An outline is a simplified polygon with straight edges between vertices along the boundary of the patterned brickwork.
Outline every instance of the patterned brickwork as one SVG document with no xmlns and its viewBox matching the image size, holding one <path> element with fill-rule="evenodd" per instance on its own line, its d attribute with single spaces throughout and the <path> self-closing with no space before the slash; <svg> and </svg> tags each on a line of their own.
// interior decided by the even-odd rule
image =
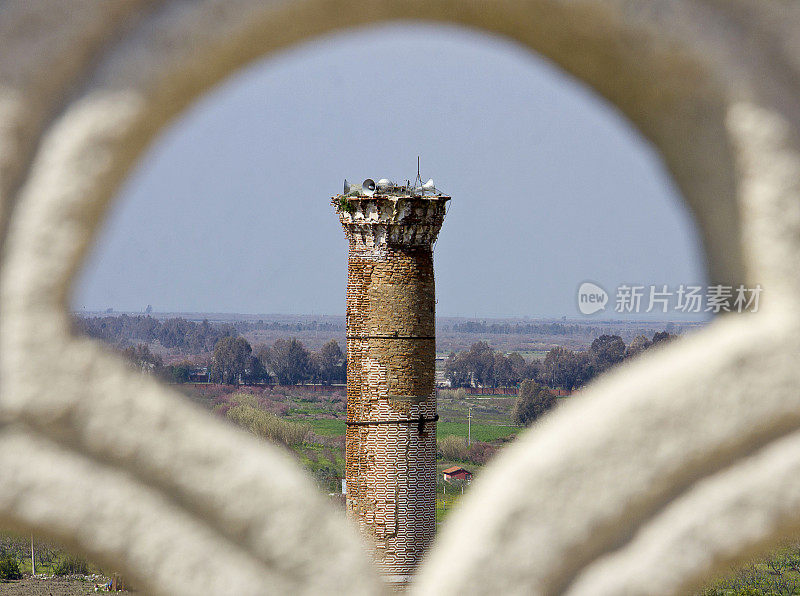
<svg viewBox="0 0 800 596">
<path fill-rule="evenodd" d="M 432 198 L 384 197 L 333 199 L 350 245 L 347 296 L 348 423 L 432 419 L 436 414 L 435 387 L 435 291 L 432 248 L 444 217 L 448 197 L 437 196 Z M 378 566 L 390 581 L 405 584 L 435 534 L 436 422 L 426 422 L 421 434 L 418 423 L 348 425 L 346 440 L 347 510 L 365 535 L 374 543 Z"/>
</svg>

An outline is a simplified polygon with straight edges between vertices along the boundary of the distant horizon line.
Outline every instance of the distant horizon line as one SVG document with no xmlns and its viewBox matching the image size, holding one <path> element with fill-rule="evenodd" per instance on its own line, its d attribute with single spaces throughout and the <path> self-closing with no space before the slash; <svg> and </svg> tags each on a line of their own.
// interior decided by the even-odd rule
<svg viewBox="0 0 800 596">
<path fill-rule="evenodd" d="M 595 318 L 591 316 L 573 315 L 557 315 L 553 316 L 541 315 L 476 315 L 472 316 L 460 315 L 436 315 L 436 319 L 461 319 L 471 321 L 550 321 L 554 322 L 607 323 L 645 323 L 706 324 L 712 319 L 683 318 L 671 319 L 663 318 Z M 223 311 L 206 311 L 154 310 L 148 313 L 143 310 L 125 310 L 113 308 L 99 309 L 89 309 L 85 308 L 80 310 L 70 309 L 73 315 L 89 314 L 108 315 L 118 314 L 133 315 L 192 315 L 196 318 L 209 318 L 203 315 L 218 315 L 231 318 L 239 316 L 251 319 L 258 317 L 287 318 L 298 317 L 327 317 L 344 319 L 346 314 L 312 313 L 254 313 Z"/>
</svg>

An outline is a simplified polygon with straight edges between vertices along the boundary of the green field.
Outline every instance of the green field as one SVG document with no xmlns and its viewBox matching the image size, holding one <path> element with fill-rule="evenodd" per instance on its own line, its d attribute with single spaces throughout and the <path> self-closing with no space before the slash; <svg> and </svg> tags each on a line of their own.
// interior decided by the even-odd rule
<svg viewBox="0 0 800 596">
<path fill-rule="evenodd" d="M 471 427 L 471 436 L 472 440 L 489 442 L 516 434 L 520 431 L 520 427 L 508 425 L 500 425 L 473 423 Z M 345 434 L 346 425 L 344 420 L 332 419 L 303 419 L 302 421 L 310 425 L 316 434 L 326 436 L 341 436 Z M 437 426 L 437 437 L 452 435 L 463 437 L 467 437 L 467 423 L 438 421 Z"/>
<path fill-rule="evenodd" d="M 472 423 L 471 428 L 471 439 L 477 441 L 491 442 L 504 437 L 514 435 L 520 431 L 520 427 L 508 425 L 499 425 L 476 423 Z M 468 427 L 467 423 L 439 421 L 437 424 L 437 437 L 452 435 L 463 437 L 467 437 L 468 431 Z"/>
<path fill-rule="evenodd" d="M 310 425 L 316 434 L 326 436 L 341 436 L 345 434 L 346 425 L 344 420 L 334 419 L 297 419 Z"/>
</svg>

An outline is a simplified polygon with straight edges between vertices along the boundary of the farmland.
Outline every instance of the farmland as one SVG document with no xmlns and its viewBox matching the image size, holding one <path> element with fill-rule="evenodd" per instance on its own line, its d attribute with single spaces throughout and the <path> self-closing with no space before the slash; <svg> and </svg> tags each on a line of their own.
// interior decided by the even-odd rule
<svg viewBox="0 0 800 596">
<path fill-rule="evenodd" d="M 243 405 L 254 408 L 273 418 L 273 423 L 293 424 L 306 429 L 301 433 L 303 438 L 286 445 L 315 479 L 325 493 L 338 493 L 340 480 L 344 475 L 344 440 L 346 428 L 346 398 L 343 387 L 328 387 L 326 392 L 311 391 L 300 386 L 293 388 L 243 387 L 197 384 L 181 386 L 193 399 L 218 414 L 242 425 L 241 416 L 231 418 L 232 412 L 238 412 Z M 458 438 L 465 447 L 468 435 L 480 456 L 472 459 L 465 449 L 463 458 L 448 458 L 440 453 L 437 462 L 441 469 L 454 465 L 462 465 L 477 474 L 487 458 L 505 443 L 511 440 L 522 429 L 512 422 L 511 412 L 516 398 L 505 396 L 471 396 L 463 390 L 456 391 L 440 390 L 438 396 L 440 419 L 437 425 L 437 440 Z M 258 435 L 267 431 L 259 431 L 253 426 L 250 430 Z M 439 510 L 440 519 L 449 507 Z M 439 492 L 443 494 L 443 485 Z"/>
</svg>

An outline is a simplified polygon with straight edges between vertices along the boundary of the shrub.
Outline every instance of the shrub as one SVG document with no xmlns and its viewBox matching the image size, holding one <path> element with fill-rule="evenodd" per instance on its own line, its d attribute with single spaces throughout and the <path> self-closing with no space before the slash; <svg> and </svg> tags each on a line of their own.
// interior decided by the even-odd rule
<svg viewBox="0 0 800 596">
<path fill-rule="evenodd" d="M 17 580 L 22 578 L 21 571 L 17 560 L 11 557 L 7 557 L 3 559 L 0 559 L 0 579 L 5 580 Z"/>
<path fill-rule="evenodd" d="M 77 574 L 84 575 L 88 574 L 88 564 L 86 560 L 82 558 L 70 555 L 68 555 L 59 560 L 54 570 L 54 574 L 58 576 L 74 575 Z"/>
<path fill-rule="evenodd" d="M 441 453 L 443 458 L 450 460 L 466 460 L 468 453 L 468 449 L 464 438 L 451 435 L 447 435 L 438 441 L 437 447 Z"/>
<path fill-rule="evenodd" d="M 448 460 L 466 461 L 481 465 L 486 464 L 496 452 L 497 448 L 486 442 L 477 441 L 468 446 L 465 438 L 451 435 L 447 435 L 438 441 L 437 447 L 441 457 Z"/>
<path fill-rule="evenodd" d="M 351 214 L 355 212 L 355 205 L 345 197 L 340 197 L 338 201 L 338 206 L 341 211 L 346 212 Z"/>
<path fill-rule="evenodd" d="M 441 398 L 445 399 L 458 400 L 462 400 L 467 397 L 467 393 L 466 389 L 462 388 L 456 389 L 439 389 L 438 394 Z"/>
<path fill-rule="evenodd" d="M 254 395 L 250 393 L 244 392 L 238 392 L 228 397 L 228 402 L 234 405 L 244 405 L 249 406 L 253 408 L 258 408 L 259 404 L 258 398 Z"/>
<path fill-rule="evenodd" d="M 493 456 L 497 450 L 497 448 L 486 442 L 478 441 L 469 446 L 466 459 L 471 462 L 481 465 L 486 464 Z"/>
<path fill-rule="evenodd" d="M 282 419 L 275 415 L 247 404 L 240 404 L 227 410 L 226 417 L 233 422 L 259 437 L 265 438 L 273 442 L 290 446 L 302 443 L 312 430 L 309 424 L 294 422 Z"/>
</svg>

